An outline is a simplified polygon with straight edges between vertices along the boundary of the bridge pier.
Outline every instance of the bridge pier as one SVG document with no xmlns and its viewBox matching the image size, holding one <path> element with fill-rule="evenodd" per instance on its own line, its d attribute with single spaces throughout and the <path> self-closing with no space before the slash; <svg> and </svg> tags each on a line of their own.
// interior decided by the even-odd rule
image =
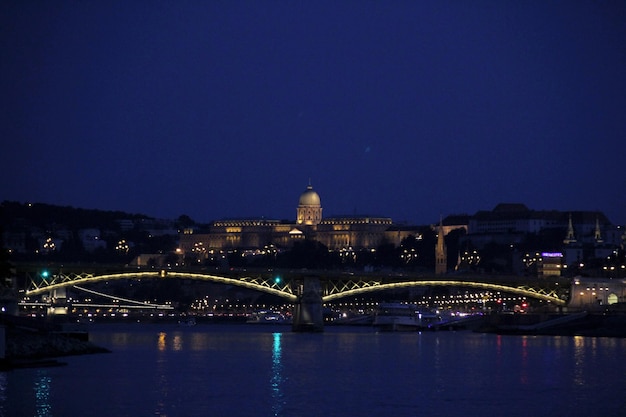
<svg viewBox="0 0 626 417">
<path fill-rule="evenodd" d="M 292 330 L 295 332 L 323 332 L 323 315 L 322 302 L 321 285 L 319 277 L 304 277 L 301 281 L 297 283 L 298 292 L 298 299 L 295 304 L 294 308 Z"/>
<path fill-rule="evenodd" d="M 65 287 L 55 289 L 49 293 L 49 296 L 51 303 L 47 310 L 47 317 L 51 318 L 55 316 L 66 316 L 68 313 L 67 292 Z"/>
</svg>

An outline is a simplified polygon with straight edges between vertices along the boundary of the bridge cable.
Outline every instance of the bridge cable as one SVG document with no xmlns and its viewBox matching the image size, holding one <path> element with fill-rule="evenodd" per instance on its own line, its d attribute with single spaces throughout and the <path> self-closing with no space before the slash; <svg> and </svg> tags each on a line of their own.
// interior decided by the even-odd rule
<svg viewBox="0 0 626 417">
<path fill-rule="evenodd" d="M 119 297 L 114 296 L 88 289 L 74 285 L 73 287 L 79 290 L 96 295 L 106 298 L 113 299 L 145 306 L 161 306 L 165 307 L 166 305 L 155 304 L 151 304 L 146 301 L 140 301 Z"/>
</svg>

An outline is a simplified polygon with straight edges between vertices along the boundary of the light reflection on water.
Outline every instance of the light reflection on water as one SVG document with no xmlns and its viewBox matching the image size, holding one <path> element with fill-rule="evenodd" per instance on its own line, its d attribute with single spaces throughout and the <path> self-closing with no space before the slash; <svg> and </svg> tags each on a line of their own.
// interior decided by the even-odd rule
<svg viewBox="0 0 626 417">
<path fill-rule="evenodd" d="M 157 348 L 160 351 L 165 351 L 166 349 L 166 333 L 162 332 L 161 331 L 158 335 Z"/>
<path fill-rule="evenodd" d="M 7 392 L 7 373 L 5 372 L 0 372 L 0 416 L 4 416 L 7 415 L 6 404 L 8 400 Z"/>
<path fill-rule="evenodd" d="M 37 377 L 34 384 L 36 415 L 38 417 L 49 417 L 53 415 L 50 394 L 52 379 L 48 374 L 47 370 L 37 370 Z"/>
<path fill-rule="evenodd" d="M 366 328 L 329 328 L 322 334 L 295 334 L 284 328 L 266 328 L 243 326 L 196 326 L 192 328 L 146 326 L 96 329 L 90 334 L 93 342 L 114 351 L 110 354 L 64 358 L 67 367 L 16 370 L 0 374 L 0 416 L 21 417 L 89 415 L 93 417 L 218 415 L 289 416 L 349 415 L 386 416 L 438 416 L 455 414 L 460 407 L 465 415 L 505 415 L 509 417 L 535 415 L 618 415 L 626 405 L 623 395 L 626 365 L 622 359 L 626 350 L 626 339 L 566 337 L 499 336 L 460 332 L 381 334 Z"/>
<path fill-rule="evenodd" d="M 282 367 L 281 358 L 282 350 L 281 341 L 282 333 L 277 332 L 273 333 L 272 362 L 272 369 L 270 383 L 272 391 L 272 410 L 274 416 L 282 416 L 282 412 L 284 404 L 283 384 Z"/>
<path fill-rule="evenodd" d="M 581 386 L 585 386 L 585 371 L 584 367 L 586 354 L 587 345 L 590 344 L 584 338 L 580 336 L 576 336 L 573 340 L 574 340 L 574 353 L 573 351 L 574 359 L 574 376 L 573 381 L 576 385 Z"/>
<path fill-rule="evenodd" d="M 163 332 L 159 332 L 158 336 L 157 345 L 158 354 L 156 362 L 155 390 L 158 394 L 156 400 L 155 409 L 153 415 L 160 417 L 167 417 L 167 406 L 169 394 L 168 374 L 167 367 L 167 358 L 166 354 L 167 346 L 167 333 Z"/>
<path fill-rule="evenodd" d="M 529 360 L 528 345 L 529 339 L 528 341 L 528 336 L 521 336 L 521 347 L 520 362 L 521 360 L 520 367 L 521 368 L 520 375 L 520 385 L 526 385 L 530 382 L 529 371 Z"/>
</svg>

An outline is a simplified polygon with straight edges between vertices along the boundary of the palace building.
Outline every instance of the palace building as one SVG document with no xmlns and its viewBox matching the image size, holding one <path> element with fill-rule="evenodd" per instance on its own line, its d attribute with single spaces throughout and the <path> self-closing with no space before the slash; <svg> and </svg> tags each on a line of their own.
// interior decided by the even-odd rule
<svg viewBox="0 0 626 417">
<path fill-rule="evenodd" d="M 322 218 L 321 196 L 309 184 L 299 198 L 294 222 L 261 218 L 257 219 L 242 219 L 220 220 L 210 223 L 208 230 L 202 233 L 195 233 L 189 229 L 180 235 L 180 248 L 183 253 L 210 251 L 241 250 L 256 250 L 271 246 L 279 248 L 290 248 L 297 240 L 308 239 L 316 240 L 333 250 L 351 249 L 355 250 L 375 248 L 383 242 L 387 242 L 397 245 L 407 236 L 416 233 L 414 229 L 403 229 L 393 225 L 392 218 L 375 216 L 342 216 Z"/>
</svg>

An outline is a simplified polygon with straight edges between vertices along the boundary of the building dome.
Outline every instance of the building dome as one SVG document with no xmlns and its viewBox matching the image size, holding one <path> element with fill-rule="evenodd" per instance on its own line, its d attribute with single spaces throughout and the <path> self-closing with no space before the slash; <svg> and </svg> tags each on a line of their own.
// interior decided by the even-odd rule
<svg viewBox="0 0 626 417">
<path fill-rule="evenodd" d="M 321 206 L 321 201 L 318 193 L 314 191 L 311 185 L 308 185 L 306 190 L 301 194 L 299 201 L 299 206 Z"/>
<path fill-rule="evenodd" d="M 300 195 L 299 204 L 297 208 L 297 225 L 315 226 L 319 224 L 322 218 L 322 209 L 319 195 L 315 192 L 309 183 L 306 190 Z"/>
</svg>

